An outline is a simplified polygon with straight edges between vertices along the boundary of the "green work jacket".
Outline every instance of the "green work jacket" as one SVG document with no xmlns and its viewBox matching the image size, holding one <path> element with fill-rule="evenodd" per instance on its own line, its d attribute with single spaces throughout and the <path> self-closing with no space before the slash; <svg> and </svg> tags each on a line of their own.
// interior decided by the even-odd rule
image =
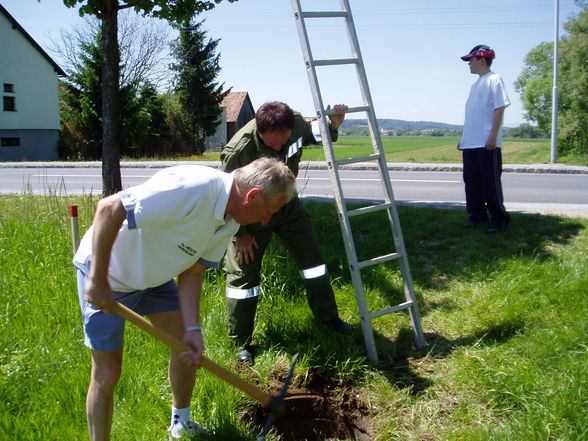
<svg viewBox="0 0 588 441">
<path fill-rule="evenodd" d="M 292 172 L 297 176 L 303 147 L 320 143 L 320 133 L 318 129 L 318 122 L 312 125 L 299 113 L 294 111 L 295 121 L 291 135 L 280 151 L 276 151 L 264 145 L 258 135 L 255 119 L 253 119 L 237 132 L 223 149 L 221 155 L 221 170 L 229 172 L 246 165 L 261 157 L 269 157 L 276 158 L 286 163 Z M 330 128 L 330 134 L 333 141 L 338 139 L 338 130 Z M 313 127 L 317 132 L 313 135 Z"/>
</svg>

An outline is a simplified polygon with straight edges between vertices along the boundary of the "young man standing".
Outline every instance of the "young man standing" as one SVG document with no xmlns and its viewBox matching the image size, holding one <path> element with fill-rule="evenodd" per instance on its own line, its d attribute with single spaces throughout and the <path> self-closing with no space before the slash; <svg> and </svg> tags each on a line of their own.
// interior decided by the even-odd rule
<svg viewBox="0 0 588 441">
<path fill-rule="evenodd" d="M 462 137 L 458 147 L 463 153 L 463 177 L 465 185 L 467 211 L 469 216 L 464 226 L 469 227 L 488 223 L 488 213 L 490 220 L 485 233 L 493 233 L 504 229 L 508 226 L 510 218 L 504 206 L 501 178 L 502 168 L 502 125 L 505 108 L 510 104 L 502 78 L 490 70 L 495 56 L 495 51 L 485 45 L 477 45 L 466 55 L 460 58 L 469 63 L 471 73 L 479 76 L 478 80 L 473 84 L 466 104 L 464 125 Z"/>
<path fill-rule="evenodd" d="M 191 165 L 172 167 L 160 171 L 144 183 L 127 189 L 99 201 L 92 226 L 84 236 L 74 258 L 78 280 L 78 291 L 84 327 L 85 344 L 92 350 L 92 369 L 86 404 L 89 433 L 92 441 L 109 441 L 112 421 L 114 392 L 121 375 L 123 351 L 124 319 L 110 312 L 116 300 L 140 314 L 148 316 L 154 325 L 181 340 L 192 349 L 181 354 L 172 351 L 169 367 L 169 379 L 172 391 L 172 412 L 170 438 L 179 439 L 184 432 L 195 432 L 203 429 L 190 416 L 190 403 L 195 380 L 195 371 L 200 362 L 204 347 L 200 324 L 199 309 L 202 275 L 206 267 L 218 267 L 230 240 L 241 224 L 264 223 L 296 194 L 295 177 L 289 169 L 278 161 L 265 158 L 229 174 L 208 167 Z"/>
</svg>

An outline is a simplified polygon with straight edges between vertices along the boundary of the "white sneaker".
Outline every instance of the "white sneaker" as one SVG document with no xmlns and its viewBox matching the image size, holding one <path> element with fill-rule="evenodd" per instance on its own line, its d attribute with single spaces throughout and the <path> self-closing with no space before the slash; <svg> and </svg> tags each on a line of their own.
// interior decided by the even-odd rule
<svg viewBox="0 0 588 441">
<path fill-rule="evenodd" d="M 205 427 L 193 420 L 189 420 L 185 422 L 175 421 L 169 428 L 169 436 L 171 440 L 177 439 L 181 439 L 185 435 L 190 436 L 199 433 L 208 433 Z"/>
</svg>

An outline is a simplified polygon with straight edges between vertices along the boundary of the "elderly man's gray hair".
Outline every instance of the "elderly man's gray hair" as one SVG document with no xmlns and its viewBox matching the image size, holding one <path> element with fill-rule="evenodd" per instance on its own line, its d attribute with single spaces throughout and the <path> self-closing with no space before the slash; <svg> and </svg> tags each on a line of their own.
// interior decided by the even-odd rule
<svg viewBox="0 0 588 441">
<path fill-rule="evenodd" d="M 241 187 L 257 187 L 263 190 L 263 197 L 265 201 L 272 201 L 286 193 L 287 198 L 286 202 L 291 201 L 296 195 L 296 178 L 290 169 L 282 162 L 274 158 L 261 157 L 245 166 L 235 170 L 235 182 Z"/>
</svg>

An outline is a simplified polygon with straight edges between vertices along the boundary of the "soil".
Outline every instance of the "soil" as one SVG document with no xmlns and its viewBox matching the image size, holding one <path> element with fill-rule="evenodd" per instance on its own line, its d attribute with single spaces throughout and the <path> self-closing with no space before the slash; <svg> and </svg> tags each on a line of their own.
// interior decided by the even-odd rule
<svg viewBox="0 0 588 441">
<path fill-rule="evenodd" d="M 339 440 L 366 441 L 373 439 L 374 432 L 371 419 L 376 410 L 368 404 L 367 391 L 354 387 L 346 387 L 336 383 L 324 374 L 310 371 L 303 376 L 298 376 L 293 378 L 284 402 L 285 406 L 284 412 L 274 422 L 272 431 L 280 435 L 282 441 L 335 441 Z M 243 414 L 244 419 L 263 427 L 269 415 L 266 409 L 258 404 L 245 410 Z M 269 392 L 273 395 L 278 395 L 284 380 L 284 375 L 271 380 Z"/>
</svg>

